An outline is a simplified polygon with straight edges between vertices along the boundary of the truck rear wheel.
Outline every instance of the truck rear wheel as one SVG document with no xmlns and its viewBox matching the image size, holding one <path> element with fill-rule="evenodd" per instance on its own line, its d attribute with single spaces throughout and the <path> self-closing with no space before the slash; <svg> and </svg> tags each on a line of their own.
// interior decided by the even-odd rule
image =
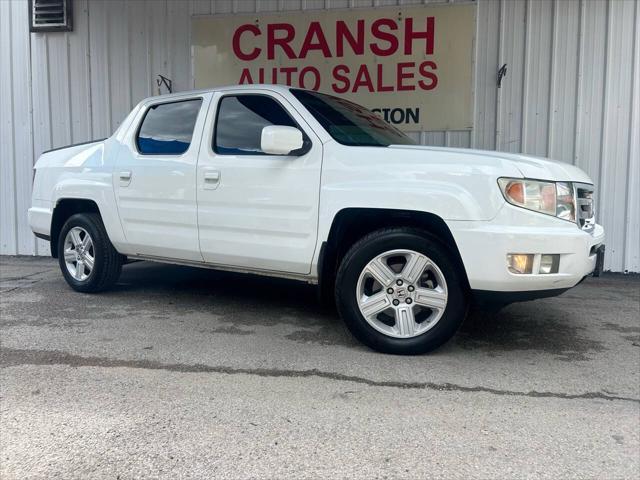
<svg viewBox="0 0 640 480">
<path fill-rule="evenodd" d="M 355 337 L 368 346 L 381 352 L 399 354 L 419 354 L 431 351 L 442 345 L 454 335 L 466 315 L 468 305 L 462 273 L 447 248 L 427 233 L 413 228 L 393 228 L 376 231 L 364 237 L 351 247 L 341 262 L 336 279 L 336 305 L 346 325 Z"/>
<path fill-rule="evenodd" d="M 75 290 L 81 292 L 98 292 L 108 289 L 116 283 L 120 275 L 123 257 L 114 248 L 109 239 L 99 214 L 93 213 L 82 213 L 73 215 L 68 219 L 61 229 L 58 242 L 58 257 L 61 270 L 66 281 Z"/>
</svg>

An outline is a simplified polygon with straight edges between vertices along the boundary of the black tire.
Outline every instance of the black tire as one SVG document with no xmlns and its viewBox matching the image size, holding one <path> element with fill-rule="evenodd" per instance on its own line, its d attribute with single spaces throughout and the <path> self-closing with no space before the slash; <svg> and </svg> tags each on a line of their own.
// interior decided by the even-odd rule
<svg viewBox="0 0 640 480">
<path fill-rule="evenodd" d="M 410 355 L 421 354 L 434 350 L 449 340 L 456 332 L 465 318 L 469 304 L 464 274 L 448 248 L 427 232 L 413 228 L 402 227 L 378 230 L 367 235 L 354 244 L 342 259 L 337 273 L 335 292 L 337 308 L 347 327 L 358 340 L 373 349 L 385 353 Z M 378 255 L 397 249 L 407 249 L 423 254 L 436 263 L 445 279 L 447 287 L 447 302 L 443 314 L 434 326 L 420 335 L 410 338 L 398 338 L 387 335 L 375 329 L 361 314 L 356 293 L 357 283 L 361 273 L 367 264 Z"/>
<path fill-rule="evenodd" d="M 96 213 L 81 213 L 73 215 L 66 221 L 61 230 L 58 239 L 58 257 L 60 268 L 67 283 L 76 291 L 86 293 L 93 293 L 103 291 L 113 286 L 117 281 L 120 275 L 124 257 L 116 251 L 109 239 L 100 215 Z M 68 271 L 65 259 L 65 239 L 69 231 L 75 227 L 82 227 L 90 236 L 93 244 L 94 264 L 93 268 L 86 279 L 78 280 Z"/>
</svg>

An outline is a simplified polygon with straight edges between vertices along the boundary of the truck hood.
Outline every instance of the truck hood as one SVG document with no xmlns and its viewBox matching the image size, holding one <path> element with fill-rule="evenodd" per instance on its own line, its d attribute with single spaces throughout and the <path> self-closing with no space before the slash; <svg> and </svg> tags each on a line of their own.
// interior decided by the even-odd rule
<svg viewBox="0 0 640 480">
<path fill-rule="evenodd" d="M 543 180 L 558 181 L 567 181 L 592 184 L 593 182 L 584 171 L 570 164 L 539 157 L 521 154 L 493 151 L 425 146 L 401 145 L 390 145 L 388 148 L 398 151 L 406 150 L 432 152 L 454 153 L 458 155 L 463 155 L 470 164 L 481 165 L 489 160 L 500 159 L 512 165 L 520 171 L 523 177 Z M 509 171 L 504 174 L 509 175 Z"/>
</svg>

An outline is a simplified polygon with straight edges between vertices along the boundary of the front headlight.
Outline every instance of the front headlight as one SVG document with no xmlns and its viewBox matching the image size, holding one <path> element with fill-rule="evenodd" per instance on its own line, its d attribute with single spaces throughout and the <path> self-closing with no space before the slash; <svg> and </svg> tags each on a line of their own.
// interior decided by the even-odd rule
<svg viewBox="0 0 640 480">
<path fill-rule="evenodd" d="M 575 222 L 575 206 L 574 189 L 572 184 L 567 182 L 555 182 L 523 179 L 503 178 L 499 178 L 498 182 L 503 195 L 508 202 L 516 206 L 546 214 L 555 216 L 568 221 Z"/>
</svg>

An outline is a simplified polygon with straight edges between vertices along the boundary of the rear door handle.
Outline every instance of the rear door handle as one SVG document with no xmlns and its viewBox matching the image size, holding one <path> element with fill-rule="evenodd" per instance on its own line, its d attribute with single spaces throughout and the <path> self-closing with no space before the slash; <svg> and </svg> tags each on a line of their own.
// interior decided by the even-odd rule
<svg viewBox="0 0 640 480">
<path fill-rule="evenodd" d="M 123 186 L 128 186 L 130 183 L 132 175 L 132 171 L 121 171 L 119 174 L 120 185 Z"/>
<path fill-rule="evenodd" d="M 218 187 L 220 179 L 220 172 L 217 170 L 205 170 L 204 175 L 204 189 L 215 189 Z"/>
</svg>

